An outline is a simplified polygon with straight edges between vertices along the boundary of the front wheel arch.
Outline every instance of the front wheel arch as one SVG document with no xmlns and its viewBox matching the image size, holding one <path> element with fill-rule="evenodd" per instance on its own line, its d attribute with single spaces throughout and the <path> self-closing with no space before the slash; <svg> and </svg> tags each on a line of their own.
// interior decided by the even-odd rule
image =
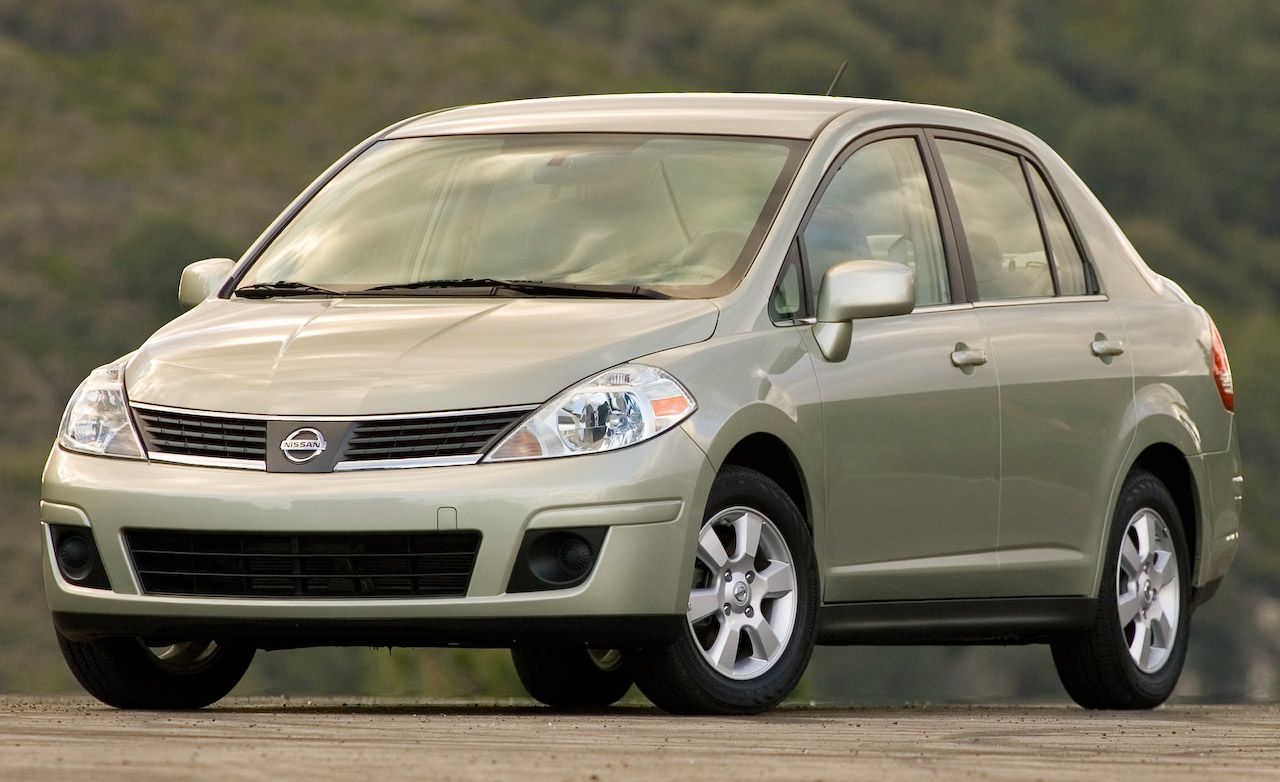
<svg viewBox="0 0 1280 782">
<path fill-rule="evenodd" d="M 740 440 L 726 455 L 721 466 L 732 465 L 753 470 L 768 477 L 780 486 L 794 502 L 811 531 L 814 527 L 811 500 L 809 494 L 809 486 L 798 460 L 789 446 L 775 435 L 765 432 L 757 432 Z"/>
</svg>

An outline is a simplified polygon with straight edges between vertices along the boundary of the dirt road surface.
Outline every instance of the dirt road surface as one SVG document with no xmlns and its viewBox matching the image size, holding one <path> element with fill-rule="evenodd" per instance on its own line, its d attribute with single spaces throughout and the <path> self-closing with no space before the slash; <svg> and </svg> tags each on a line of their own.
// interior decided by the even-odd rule
<svg viewBox="0 0 1280 782">
<path fill-rule="evenodd" d="M 1140 714 L 1090 713 L 1070 707 L 787 708 L 752 718 L 673 718 L 647 708 L 627 707 L 586 715 L 559 714 L 526 704 L 254 699 L 230 699 L 207 711 L 187 713 L 129 713 L 107 709 L 85 699 L 0 698 L 0 780 L 37 780 L 338 779 L 370 782 L 394 779 L 445 780 L 662 780 L 666 782 L 730 780 L 893 780 L 938 779 L 1064 780 L 1280 778 L 1280 706 L 1175 706 Z"/>
</svg>

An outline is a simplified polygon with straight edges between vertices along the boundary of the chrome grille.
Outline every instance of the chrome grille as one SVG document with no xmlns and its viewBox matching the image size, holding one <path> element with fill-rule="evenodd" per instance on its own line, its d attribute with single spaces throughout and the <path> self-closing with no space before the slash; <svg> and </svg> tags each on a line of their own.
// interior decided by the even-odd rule
<svg viewBox="0 0 1280 782">
<path fill-rule="evenodd" d="M 326 430 L 330 448 L 327 461 L 312 471 L 347 470 L 432 466 L 474 463 L 537 406 L 531 405 L 412 415 L 381 415 L 346 418 L 328 415 L 309 419 L 301 416 L 278 417 L 190 410 L 138 403 L 132 407 L 149 457 L 155 461 L 264 470 L 281 470 L 278 444 L 291 431 L 308 426 L 319 426 Z"/>
<path fill-rule="evenodd" d="M 353 461 L 453 457 L 482 454 L 527 414 L 524 410 L 506 411 L 410 419 L 361 421 L 356 423 L 342 456 L 345 461 Z"/>
<path fill-rule="evenodd" d="M 261 420 L 217 417 L 184 412 L 163 411 L 135 406 L 134 411 L 140 425 L 141 433 L 148 451 L 177 455 L 262 461 L 265 457 L 266 447 L 266 422 Z"/>
<path fill-rule="evenodd" d="M 337 533 L 234 533 L 128 529 L 123 535 L 144 594 L 256 598 L 373 598 L 396 597 L 465 597 L 480 542 L 479 532 Z"/>
</svg>

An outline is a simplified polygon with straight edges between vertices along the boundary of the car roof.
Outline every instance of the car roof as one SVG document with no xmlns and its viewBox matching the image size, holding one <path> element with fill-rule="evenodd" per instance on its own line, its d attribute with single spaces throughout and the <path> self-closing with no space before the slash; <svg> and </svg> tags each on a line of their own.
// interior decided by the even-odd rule
<svg viewBox="0 0 1280 782">
<path fill-rule="evenodd" d="M 915 123 L 946 122 L 970 125 L 984 121 L 1007 128 L 1005 124 L 972 112 L 941 107 L 871 99 L 793 95 L 711 93 L 670 93 L 658 94 L 601 95 L 520 100 L 454 108 L 417 116 L 390 128 L 385 137 L 536 132 L 639 132 L 766 136 L 813 140 L 834 118 L 853 112 L 897 109 L 894 114 L 909 114 Z"/>
</svg>

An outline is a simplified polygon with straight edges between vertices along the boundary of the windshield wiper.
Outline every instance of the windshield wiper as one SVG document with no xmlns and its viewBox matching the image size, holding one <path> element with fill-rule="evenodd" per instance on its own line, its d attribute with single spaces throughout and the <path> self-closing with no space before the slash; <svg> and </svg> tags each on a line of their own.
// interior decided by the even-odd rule
<svg viewBox="0 0 1280 782">
<path fill-rule="evenodd" d="M 316 295 L 337 296 L 343 296 L 343 293 L 301 282 L 280 280 L 276 282 L 268 283 L 259 283 L 241 287 L 234 290 L 235 294 L 243 298 L 260 299 L 281 296 Z"/>
<path fill-rule="evenodd" d="M 460 279 L 426 280 L 407 283 L 380 285 L 363 290 L 350 292 L 350 295 L 389 293 L 438 289 L 471 288 L 485 288 L 495 291 L 499 290 L 534 296 L 555 296 L 666 299 L 672 298 L 667 294 L 638 285 L 608 284 L 586 284 L 521 280 L 506 280 L 491 278 L 464 278 Z"/>
</svg>

